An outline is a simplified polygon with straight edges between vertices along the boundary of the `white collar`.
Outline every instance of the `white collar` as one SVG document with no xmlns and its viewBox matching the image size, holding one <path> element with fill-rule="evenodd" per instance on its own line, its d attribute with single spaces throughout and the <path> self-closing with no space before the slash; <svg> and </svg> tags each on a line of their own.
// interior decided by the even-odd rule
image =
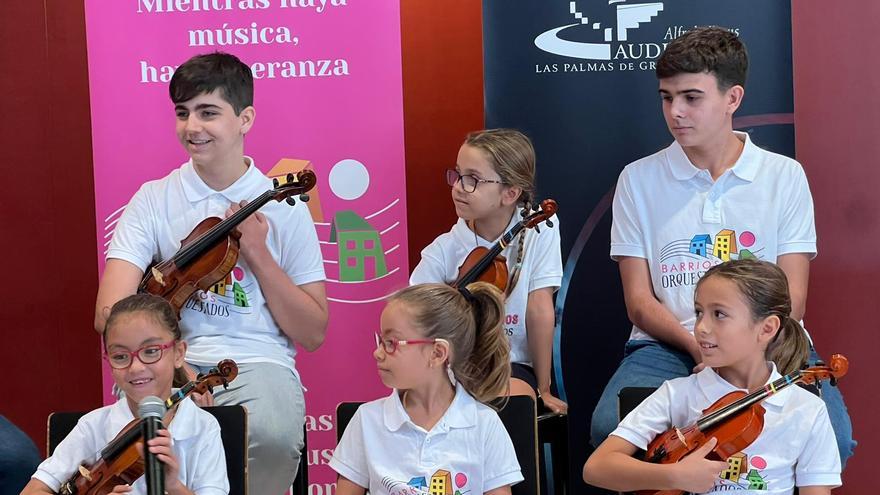
<svg viewBox="0 0 880 495">
<path fill-rule="evenodd" d="M 471 248 L 479 246 L 491 247 L 493 245 L 517 223 L 522 220 L 521 208 L 516 208 L 507 226 L 502 233 L 497 239 L 491 241 L 484 239 L 476 234 L 467 224 L 467 222 L 459 217 L 453 229 L 453 234 L 458 241 L 465 246 L 472 246 Z M 476 245 L 474 245 L 475 241 L 476 238 Z"/>
<path fill-rule="evenodd" d="M 226 189 L 219 191 L 213 189 L 205 183 L 195 170 L 192 158 L 180 168 L 180 177 L 184 192 L 187 200 L 194 203 L 206 198 L 214 194 L 220 194 L 231 202 L 238 202 L 244 199 L 251 200 L 255 190 L 264 187 L 265 176 L 260 172 L 252 158 L 245 156 L 244 158 L 249 164 L 245 173 Z"/>
<path fill-rule="evenodd" d="M 740 391 L 749 392 L 746 390 L 738 388 L 726 381 L 711 368 L 707 368 L 696 374 L 698 386 L 705 396 L 707 400 L 714 402 L 723 396 L 734 391 Z M 763 403 L 767 403 L 777 407 L 782 407 L 791 393 L 790 386 L 764 399 Z M 765 385 L 783 377 L 776 369 L 775 363 L 767 361 L 767 365 L 772 369 L 770 375 Z"/>
<path fill-rule="evenodd" d="M 451 428 L 465 428 L 475 426 L 477 422 L 477 402 L 461 385 L 457 383 L 455 395 L 452 402 L 441 418 L 431 431 L 440 430 L 447 431 Z M 405 424 L 410 424 L 413 428 L 422 429 L 412 422 L 401 401 L 399 391 L 395 388 L 383 403 L 383 418 L 385 426 L 391 431 L 397 431 Z"/>
<path fill-rule="evenodd" d="M 734 174 L 741 179 L 751 183 L 757 174 L 759 166 L 759 160 L 757 156 L 758 148 L 752 143 L 748 134 L 743 132 L 735 131 L 733 132 L 744 144 L 742 152 L 730 170 Z M 677 180 L 684 181 L 689 180 L 698 174 L 701 170 L 692 164 L 677 140 L 666 149 L 666 154 L 668 165 L 672 174 Z"/>
<path fill-rule="evenodd" d="M 192 402 L 190 398 L 185 398 L 178 406 L 174 417 L 171 422 L 167 427 L 171 434 L 173 440 L 178 441 L 189 438 L 199 433 L 195 427 L 195 422 L 198 406 Z M 110 431 L 119 432 L 135 418 L 131 410 L 128 405 L 127 399 L 123 397 L 111 406 L 108 418 Z"/>
</svg>

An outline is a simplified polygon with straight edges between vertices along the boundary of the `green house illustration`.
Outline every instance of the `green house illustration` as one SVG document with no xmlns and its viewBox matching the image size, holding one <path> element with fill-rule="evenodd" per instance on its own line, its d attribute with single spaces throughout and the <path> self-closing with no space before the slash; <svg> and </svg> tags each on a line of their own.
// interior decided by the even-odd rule
<svg viewBox="0 0 880 495">
<path fill-rule="evenodd" d="M 756 469 L 751 469 L 747 474 L 746 478 L 749 483 L 748 490 L 767 490 L 767 484 L 765 480 L 759 474 Z"/>
<path fill-rule="evenodd" d="M 249 307 L 248 299 L 245 292 L 239 283 L 237 281 L 233 283 L 233 287 L 234 305 L 240 307 Z"/>
<path fill-rule="evenodd" d="M 367 221 L 351 210 L 344 210 L 336 213 L 331 227 L 330 242 L 337 242 L 338 252 L 339 280 L 345 282 L 363 281 L 387 275 L 385 257 L 379 234 Z"/>
</svg>

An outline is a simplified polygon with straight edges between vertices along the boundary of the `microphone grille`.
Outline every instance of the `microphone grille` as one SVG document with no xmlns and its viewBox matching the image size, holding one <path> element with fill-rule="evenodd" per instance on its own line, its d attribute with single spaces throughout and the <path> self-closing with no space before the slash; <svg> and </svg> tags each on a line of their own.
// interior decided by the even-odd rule
<svg viewBox="0 0 880 495">
<path fill-rule="evenodd" d="M 138 414 L 141 419 L 144 419 L 148 417 L 155 417 L 162 418 L 166 411 L 165 402 L 161 399 L 154 396 L 149 396 L 142 399 L 139 404 L 138 410 Z"/>
</svg>

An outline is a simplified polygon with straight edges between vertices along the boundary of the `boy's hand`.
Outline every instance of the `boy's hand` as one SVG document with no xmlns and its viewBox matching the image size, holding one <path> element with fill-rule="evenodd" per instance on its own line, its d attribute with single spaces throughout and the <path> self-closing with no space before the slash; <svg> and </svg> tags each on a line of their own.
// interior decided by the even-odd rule
<svg viewBox="0 0 880 495">
<path fill-rule="evenodd" d="M 256 212 L 238 224 L 237 230 L 242 234 L 239 240 L 241 253 L 250 261 L 251 255 L 267 248 L 266 241 L 268 230 L 268 223 L 266 217 L 262 213 Z M 233 203 L 226 212 L 226 218 L 228 218 L 248 203 L 247 201 L 242 201 L 238 204 Z"/>
<path fill-rule="evenodd" d="M 705 444 L 688 455 L 679 462 L 669 465 L 677 470 L 675 487 L 686 492 L 703 493 L 712 489 L 722 470 L 727 469 L 728 463 L 724 461 L 709 460 L 705 458 L 717 444 L 717 439 L 713 437 Z"/>
<path fill-rule="evenodd" d="M 172 449 L 170 432 L 166 429 L 161 429 L 157 431 L 158 436 L 148 441 L 148 445 L 149 451 L 157 456 L 158 460 L 164 464 L 165 480 L 165 488 L 166 492 L 173 493 L 185 487 L 180 481 L 178 477 L 179 471 L 179 462 Z M 138 450 L 142 457 L 144 456 L 143 449 L 143 443 L 138 443 Z"/>
</svg>

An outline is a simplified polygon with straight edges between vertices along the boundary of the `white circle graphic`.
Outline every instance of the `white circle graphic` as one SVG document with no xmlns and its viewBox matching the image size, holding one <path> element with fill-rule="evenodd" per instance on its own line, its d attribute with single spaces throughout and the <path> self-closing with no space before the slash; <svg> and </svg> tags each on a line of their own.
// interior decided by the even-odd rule
<svg viewBox="0 0 880 495">
<path fill-rule="evenodd" d="M 370 180 L 369 173 L 365 166 L 359 161 L 352 159 L 345 159 L 336 163 L 332 168 L 329 175 L 329 186 L 331 190 L 337 197 L 347 200 L 353 200 L 359 198 L 367 191 Z"/>
</svg>

